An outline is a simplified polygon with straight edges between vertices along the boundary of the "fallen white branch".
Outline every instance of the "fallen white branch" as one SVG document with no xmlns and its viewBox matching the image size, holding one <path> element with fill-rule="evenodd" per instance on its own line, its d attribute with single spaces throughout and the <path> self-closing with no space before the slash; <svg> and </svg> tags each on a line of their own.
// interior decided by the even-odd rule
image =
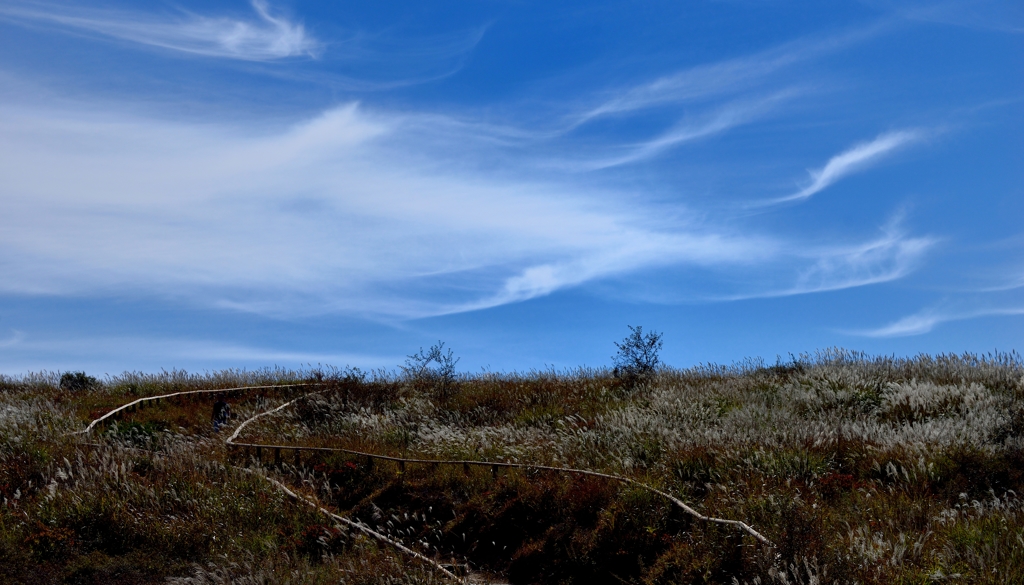
<svg viewBox="0 0 1024 585">
<path fill-rule="evenodd" d="M 264 474 L 258 474 L 249 468 L 234 467 L 240 470 L 258 475 L 282 491 L 294 500 L 302 502 L 316 509 L 320 512 L 341 523 L 357 530 L 377 540 L 385 543 L 415 558 L 428 564 L 446 576 L 460 583 L 463 580 L 434 560 L 397 542 L 359 522 L 355 522 L 349 519 L 334 513 L 320 505 L 315 501 L 293 491 L 282 483 Z"/>
</svg>

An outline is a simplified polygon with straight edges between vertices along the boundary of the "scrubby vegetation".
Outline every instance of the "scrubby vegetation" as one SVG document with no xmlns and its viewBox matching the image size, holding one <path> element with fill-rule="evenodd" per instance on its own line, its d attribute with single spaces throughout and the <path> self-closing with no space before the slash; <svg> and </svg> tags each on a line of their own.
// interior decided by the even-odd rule
<svg viewBox="0 0 1024 585">
<path fill-rule="evenodd" d="M 1024 583 L 1024 404 L 1024 364 L 1016 354 L 880 358 L 835 349 L 771 365 L 755 362 L 684 369 L 656 368 L 639 378 L 602 370 L 435 376 L 413 360 L 397 373 L 336 370 L 131 374 L 101 380 L 46 374 L 0 379 L 0 581 L 14 583 L 446 583 L 441 573 L 290 499 L 260 476 L 263 472 L 339 513 L 451 567 L 516 583 Z M 139 397 L 181 391 L 259 385 L 281 386 L 229 394 L 237 422 L 299 397 L 294 404 L 247 426 L 239 439 L 252 443 L 336 447 L 400 457 L 505 461 L 589 469 L 628 477 L 675 495 L 706 515 L 746 521 L 774 543 L 766 546 L 732 527 L 700 522 L 646 489 L 605 479 L 548 471 L 384 462 L 338 452 L 304 453 L 301 460 L 229 452 L 209 422 L 213 395 L 181 396 L 135 410 L 87 436 L 69 436 L 103 413 Z"/>
</svg>

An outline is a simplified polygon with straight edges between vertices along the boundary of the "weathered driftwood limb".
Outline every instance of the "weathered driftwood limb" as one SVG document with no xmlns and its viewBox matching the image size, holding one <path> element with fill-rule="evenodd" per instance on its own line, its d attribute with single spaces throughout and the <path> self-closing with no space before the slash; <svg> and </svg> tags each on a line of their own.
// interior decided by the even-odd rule
<svg viewBox="0 0 1024 585">
<path fill-rule="evenodd" d="M 302 447 L 294 445 L 272 445 L 241 443 L 235 441 L 245 425 L 259 417 L 275 413 L 307 397 L 321 392 L 305 394 L 272 410 L 255 416 L 241 424 L 227 441 L 233 445 L 256 447 L 287 448 L 325 452 L 338 452 L 365 457 L 371 460 L 385 460 L 397 463 L 400 471 L 404 477 L 406 463 L 426 464 L 431 466 L 444 465 L 462 465 L 466 470 L 470 466 L 490 466 L 493 478 L 497 478 L 499 468 L 514 468 L 558 472 L 599 477 L 638 487 L 665 498 L 686 513 L 701 521 L 737 527 L 765 545 L 774 546 L 771 541 L 744 522 L 708 516 L 700 513 L 678 498 L 642 482 L 622 476 L 589 470 L 524 463 L 497 462 L 473 460 L 445 460 L 412 458 L 389 456 L 341 448 L 313 447 Z"/>
<path fill-rule="evenodd" d="M 211 389 L 203 390 L 185 391 L 155 396 L 143 397 L 116 408 L 91 422 L 85 429 L 69 433 L 69 435 L 77 435 L 86 434 L 92 431 L 97 425 L 119 413 L 124 412 L 130 412 L 139 406 L 149 402 L 153 402 L 158 405 L 161 399 L 190 395 L 218 393 L 247 390 L 298 387 L 317 385 L 316 383 L 302 383 L 300 384 L 253 386 L 220 389 Z"/>
<path fill-rule="evenodd" d="M 277 413 L 298 401 L 313 395 L 322 393 L 323 391 L 306 394 L 290 401 L 286 402 L 271 410 L 259 413 L 240 423 L 233 433 L 225 440 L 228 445 L 235 444 L 234 441 L 245 427 L 259 418 Z M 290 447 L 286 445 L 260 445 L 271 447 Z M 313 384 L 305 384 L 308 385 L 315 385 Z"/>
<path fill-rule="evenodd" d="M 306 504 L 316 509 L 320 512 L 341 523 L 386 544 L 423 562 L 428 564 L 433 568 L 458 583 L 462 583 L 463 580 L 436 561 L 391 539 L 360 522 L 356 522 L 334 513 L 323 507 L 313 500 L 295 492 L 280 482 L 263 474 L 257 474 L 293 499 Z M 249 473 L 256 473 L 249 469 L 241 468 L 236 468 Z"/>
</svg>

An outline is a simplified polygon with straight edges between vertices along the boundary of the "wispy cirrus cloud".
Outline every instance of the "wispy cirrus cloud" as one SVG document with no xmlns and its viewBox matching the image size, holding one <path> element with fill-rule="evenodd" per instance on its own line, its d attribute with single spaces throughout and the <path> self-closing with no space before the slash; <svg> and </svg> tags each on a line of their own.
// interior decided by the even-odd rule
<svg viewBox="0 0 1024 585">
<path fill-rule="evenodd" d="M 885 226 L 878 237 L 859 243 L 836 245 L 803 244 L 800 248 L 788 248 L 781 251 L 770 275 L 753 274 L 746 279 L 755 285 L 757 289 L 713 296 L 719 300 L 734 300 L 783 297 L 827 292 L 891 282 L 905 277 L 916 269 L 936 244 L 938 239 L 927 236 L 910 236 L 900 226 L 900 217 L 898 216 Z"/>
<path fill-rule="evenodd" d="M 881 23 L 840 34 L 825 37 L 801 39 L 748 55 L 696 65 L 647 81 L 610 88 L 589 99 L 577 101 L 572 112 L 563 116 L 563 125 L 549 132 L 553 137 L 570 134 L 595 121 L 608 118 L 627 119 L 643 115 L 647 110 L 687 107 L 686 117 L 649 139 L 632 143 L 607 145 L 603 153 L 591 155 L 587 159 L 553 163 L 566 169 L 588 171 L 617 167 L 651 159 L 678 145 L 720 134 L 763 117 L 785 102 L 820 89 L 804 80 L 794 81 L 791 74 L 798 66 L 875 35 L 887 25 Z"/>
<path fill-rule="evenodd" d="M 907 19 L 956 26 L 1020 34 L 1024 32 L 1024 8 L 1018 3 L 994 0 L 860 0 L 865 4 L 896 13 Z"/>
<path fill-rule="evenodd" d="M 881 338 L 913 336 L 927 334 L 944 323 L 996 316 L 1011 316 L 1024 315 L 1024 302 L 1021 298 L 1020 289 L 1024 288 L 1024 278 L 1019 275 L 1005 277 L 1002 285 L 976 288 L 968 291 L 951 291 L 941 302 L 878 327 L 844 331 L 859 336 Z"/>
<path fill-rule="evenodd" d="M 881 134 L 871 141 L 857 144 L 839 154 L 834 156 L 820 169 L 809 171 L 811 179 L 809 184 L 793 194 L 768 201 L 763 204 L 773 204 L 807 199 L 825 189 L 844 177 L 867 168 L 897 150 L 923 138 L 923 133 L 918 130 L 901 130 Z"/>
<path fill-rule="evenodd" d="M 930 308 L 899 319 L 887 325 L 872 329 L 847 331 L 848 333 L 861 336 L 878 338 L 914 336 L 929 333 L 940 324 L 953 321 L 959 321 L 991 316 L 1009 316 L 1024 315 L 1024 306 L 1018 307 L 986 308 L 959 311 L 937 308 Z"/>
<path fill-rule="evenodd" d="M 794 236 L 741 227 L 735 217 L 713 218 L 684 204 L 654 204 L 628 187 L 595 187 L 580 170 L 616 167 L 652 158 L 676 146 L 751 122 L 805 91 L 801 85 L 769 83 L 772 72 L 858 39 L 862 32 L 838 39 L 793 44 L 748 58 L 704 66 L 625 91 L 579 119 L 621 115 L 673 101 L 716 98 L 697 107 L 696 122 L 676 125 L 648 141 L 629 145 L 625 154 L 605 137 L 598 149 L 614 153 L 538 170 L 540 155 L 593 149 L 590 140 L 565 129 L 544 133 L 474 117 L 376 109 L 349 102 L 283 128 L 267 125 L 199 124 L 126 115 L 90 103 L 76 108 L 0 107 L 0 160 L 6 209 L 0 220 L 0 271 L 12 276 L 0 282 L 0 292 L 65 295 L 94 294 L 120 290 L 185 299 L 208 306 L 279 315 L 345 313 L 404 319 L 483 309 L 551 294 L 556 291 L 652 269 L 701 270 L 724 283 L 728 294 L 705 294 L 703 298 L 741 298 L 803 294 L 887 282 L 907 275 L 927 252 L 933 240 L 911 237 L 896 229 L 857 245 L 812 245 Z M 821 172 L 831 182 L 895 147 L 885 141 L 910 141 L 912 130 L 836 156 Z M 32 228 L 32 218 L 47 218 L 48 232 Z M 751 273 L 761 270 L 778 276 L 759 278 Z"/>
<path fill-rule="evenodd" d="M 649 212 L 618 203 L 613 193 L 596 194 L 581 186 L 487 177 L 426 158 L 432 148 L 403 124 L 404 117 L 363 111 L 350 104 L 281 131 L 252 136 L 249 130 L 170 124 L 144 119 L 131 122 L 71 114 L 0 112 L 0 168 L 8 180 L 2 190 L 7 204 L 2 225 L 0 263 L 8 277 L 1 286 L 7 292 L 70 294 L 124 287 L 204 298 L 206 303 L 280 313 L 333 310 L 407 317 L 434 314 L 476 304 L 511 286 L 514 293 L 490 304 L 520 300 L 648 263 L 659 257 L 737 259 L 763 248 L 756 237 L 717 235 L 718 247 L 706 245 L 716 228 L 682 224 L 666 225 Z M 560 276 L 553 286 L 513 285 L 523 265 L 587 266 L 571 277 Z M 45 218 L 52 231 L 37 230 L 29 217 Z"/>
<path fill-rule="evenodd" d="M 887 228 L 881 237 L 858 245 L 832 248 L 818 251 L 814 254 L 815 260 L 811 266 L 801 271 L 793 287 L 784 294 L 802 294 L 835 290 L 892 281 L 904 277 L 913 270 L 937 241 L 930 237 L 912 237 L 905 234 L 894 224 Z"/>
<path fill-rule="evenodd" d="M 507 158 L 501 176 L 476 171 L 465 163 L 481 155 L 471 125 L 450 124 L 437 116 L 420 118 L 347 104 L 282 129 L 190 124 L 79 111 L 0 107 L 0 170 L 5 212 L 0 218 L 0 292 L 63 295 L 126 293 L 186 299 L 197 304 L 277 315 L 343 313 L 394 318 L 413 318 L 485 308 L 540 297 L 563 289 L 658 267 L 699 268 L 734 275 L 751 266 L 784 268 L 795 280 L 775 290 L 828 290 L 890 280 L 905 274 L 929 244 L 898 232 L 853 248 L 811 250 L 788 237 L 708 219 L 678 204 L 669 211 L 616 189 L 599 189 L 570 175 L 542 180 L 529 172 L 527 164 Z M 444 144 L 430 140 L 435 126 L 450 134 Z M 459 128 L 468 133 L 465 140 L 453 139 Z"/>
<path fill-rule="evenodd" d="M 741 237 L 718 233 L 678 233 L 644 234 L 635 232 L 624 234 L 618 245 L 594 255 L 560 263 L 546 263 L 530 266 L 504 280 L 496 292 L 473 302 L 453 308 L 452 312 L 483 309 L 521 301 L 550 294 L 558 290 L 579 285 L 591 281 L 616 277 L 647 269 L 655 269 L 676 266 L 708 266 L 720 268 L 735 268 L 758 262 L 782 262 L 781 244 L 774 238 L 763 236 Z"/>
<path fill-rule="evenodd" d="M 786 89 L 756 99 L 738 100 L 717 108 L 702 120 L 695 122 L 683 121 L 652 139 L 625 147 L 627 153 L 605 158 L 600 158 L 575 165 L 583 170 L 599 170 L 639 162 L 656 156 L 674 147 L 690 142 L 716 135 L 752 121 L 768 113 L 782 103 L 800 94 L 798 89 Z"/>
<path fill-rule="evenodd" d="M 832 52 L 871 37 L 886 27 L 885 22 L 842 34 L 821 38 L 794 41 L 753 54 L 694 66 L 659 77 L 652 81 L 608 90 L 597 103 L 569 116 L 570 127 L 575 127 L 600 118 L 624 115 L 638 111 L 673 104 L 702 101 L 746 93 L 776 81 L 780 74 L 793 66 L 822 57 Z"/>
<path fill-rule="evenodd" d="M 94 8 L 50 2 L 12 2 L 0 8 L 0 18 L 38 24 L 47 24 L 169 50 L 205 56 L 253 61 L 269 61 L 302 56 L 314 57 L 322 50 L 322 43 L 309 34 L 303 25 L 273 13 L 266 0 L 251 0 L 255 18 L 216 17 L 184 12 L 176 14 L 159 14 Z"/>
</svg>

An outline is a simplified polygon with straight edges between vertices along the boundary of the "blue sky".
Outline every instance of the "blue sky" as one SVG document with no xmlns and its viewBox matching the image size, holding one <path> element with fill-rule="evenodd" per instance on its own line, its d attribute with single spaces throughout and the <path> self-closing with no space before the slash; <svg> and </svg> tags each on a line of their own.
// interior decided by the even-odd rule
<svg viewBox="0 0 1024 585">
<path fill-rule="evenodd" d="M 838 346 L 884 355 L 1022 349 L 1024 328 L 1024 6 L 1003 1 L 865 1 L 508 2 L 73 2 L 6 0 L 0 14 L 0 373 L 81 369 L 91 373 L 316 364 L 393 367 L 414 351 L 443 339 L 461 358 L 460 369 L 501 371 L 605 365 L 630 324 L 664 332 L 663 361 L 676 366 L 793 354 Z"/>
</svg>

